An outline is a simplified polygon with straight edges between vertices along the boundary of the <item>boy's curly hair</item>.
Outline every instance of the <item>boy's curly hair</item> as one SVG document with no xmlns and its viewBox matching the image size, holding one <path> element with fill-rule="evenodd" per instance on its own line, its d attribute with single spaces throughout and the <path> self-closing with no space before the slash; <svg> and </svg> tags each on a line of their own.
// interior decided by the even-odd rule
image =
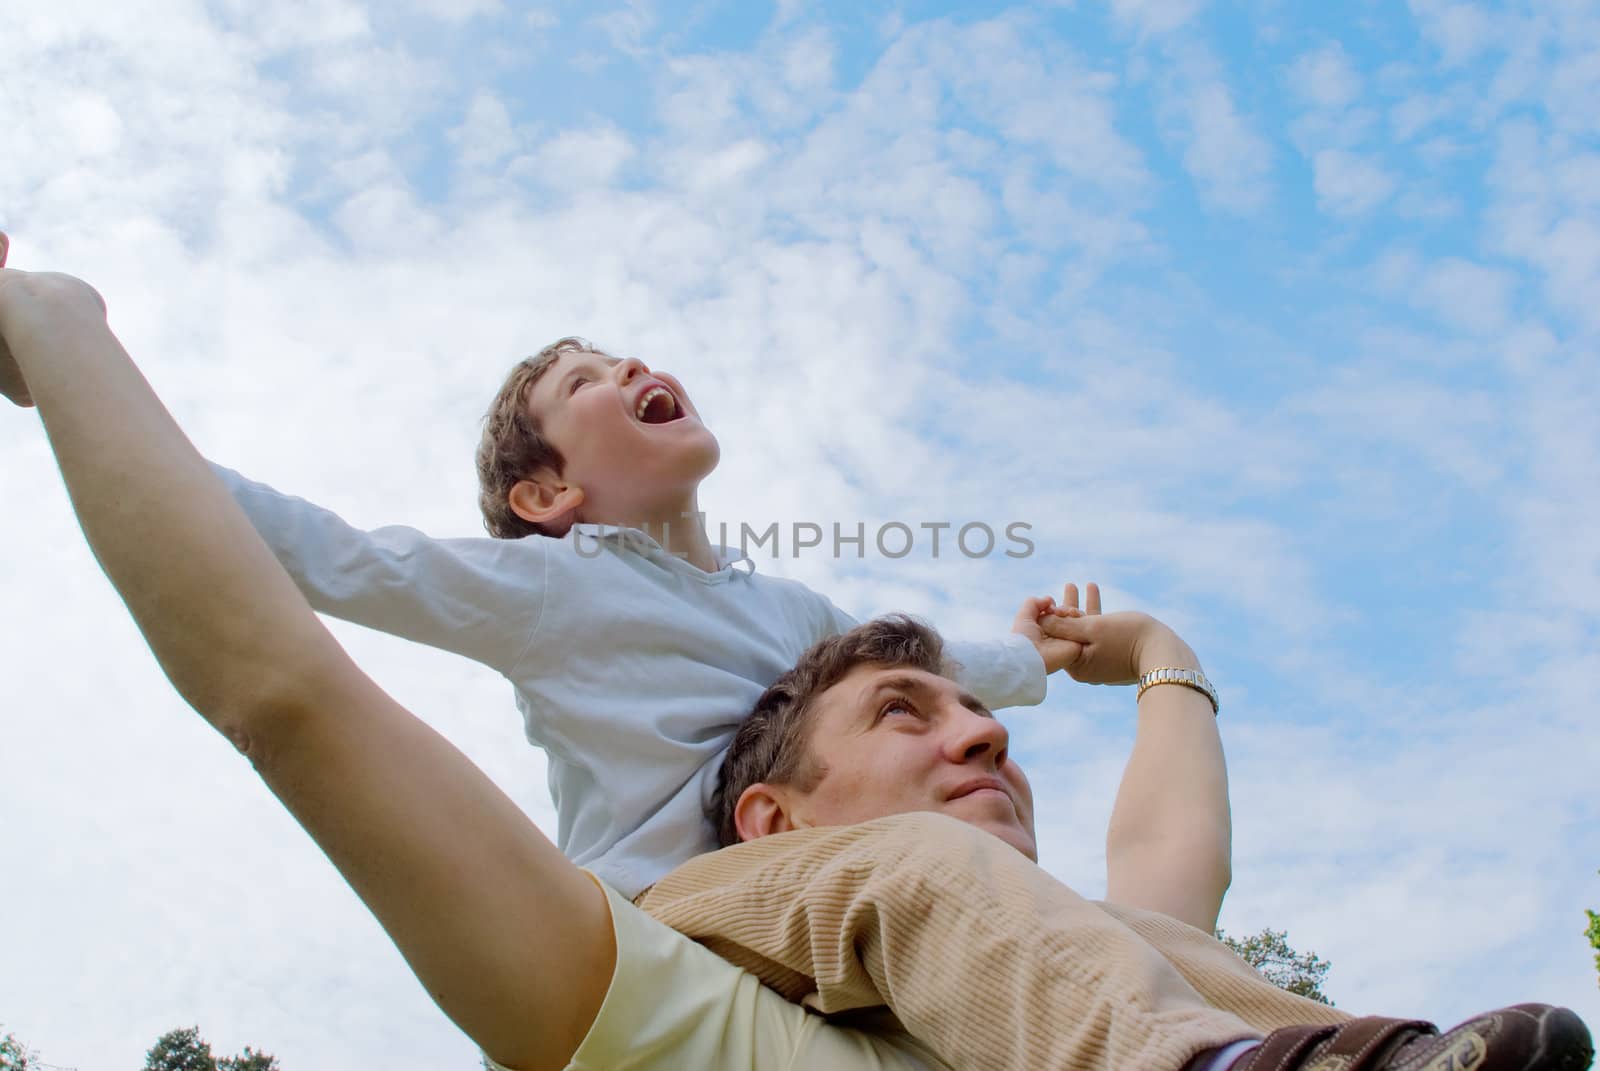
<svg viewBox="0 0 1600 1071">
<path fill-rule="evenodd" d="M 478 503 L 488 533 L 494 538 L 515 539 L 534 534 L 546 534 L 542 526 L 523 519 L 510 508 L 509 493 L 518 482 L 546 467 L 559 475 L 565 463 L 560 451 L 546 439 L 528 411 L 528 396 L 534 384 L 566 353 L 606 353 L 585 339 L 570 335 L 550 344 L 515 365 L 496 394 L 484 418 L 484 428 L 475 456 L 479 484 Z"/>
</svg>

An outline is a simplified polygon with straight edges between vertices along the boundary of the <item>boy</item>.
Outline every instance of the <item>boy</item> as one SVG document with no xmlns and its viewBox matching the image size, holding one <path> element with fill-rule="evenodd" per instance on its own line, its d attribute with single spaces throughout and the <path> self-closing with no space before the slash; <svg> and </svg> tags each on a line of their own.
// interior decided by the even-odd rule
<svg viewBox="0 0 1600 1071">
<path fill-rule="evenodd" d="M 567 337 L 516 365 L 491 404 L 478 454 L 481 510 L 492 539 L 432 539 L 408 527 L 357 531 L 331 513 L 218 467 L 216 471 L 313 606 L 321 612 L 470 657 L 511 680 L 529 741 L 546 750 L 561 850 L 632 898 L 683 862 L 718 845 L 706 815 L 721 755 L 739 721 L 769 684 L 815 642 L 856 624 L 824 597 L 795 582 L 736 568 L 740 559 L 710 542 L 698 518 L 698 486 L 720 459 L 717 442 L 677 379 Z M 952 645 L 962 684 L 992 708 L 1038 703 L 1045 693 L 1044 675 L 1061 667 L 1065 646 L 1045 636 L 1034 621 L 1050 600 L 1025 602 L 1010 637 L 996 643 Z"/>
</svg>

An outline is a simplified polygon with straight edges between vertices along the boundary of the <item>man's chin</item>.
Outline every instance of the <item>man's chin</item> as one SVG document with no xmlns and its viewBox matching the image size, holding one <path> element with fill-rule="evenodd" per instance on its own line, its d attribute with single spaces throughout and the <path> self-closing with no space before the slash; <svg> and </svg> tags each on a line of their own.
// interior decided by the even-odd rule
<svg viewBox="0 0 1600 1071">
<path fill-rule="evenodd" d="M 996 798 L 991 802 L 983 801 L 977 806 L 959 807 L 953 812 L 954 816 L 997 837 L 1018 850 L 1028 858 L 1037 862 L 1037 850 L 1036 841 L 1031 831 L 1025 827 L 1017 815 L 1014 804 L 1007 797 L 1003 800 Z M 976 797 L 964 797 L 953 802 L 973 801 Z"/>
<path fill-rule="evenodd" d="M 1015 848 L 1030 860 L 1037 863 L 1037 847 L 1034 837 L 1026 831 L 1015 825 L 1006 825 L 998 828 L 988 826 L 982 827 L 987 829 L 1000 839 Z"/>
</svg>

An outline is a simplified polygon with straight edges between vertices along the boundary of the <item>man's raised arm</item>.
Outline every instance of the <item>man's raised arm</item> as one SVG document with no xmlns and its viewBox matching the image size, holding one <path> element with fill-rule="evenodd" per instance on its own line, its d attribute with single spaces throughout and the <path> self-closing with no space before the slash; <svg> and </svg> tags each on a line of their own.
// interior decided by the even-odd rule
<svg viewBox="0 0 1600 1071">
<path fill-rule="evenodd" d="M 564 1066 L 590 1027 L 610 980 L 616 955 L 605 897 L 462 754 L 387 697 L 348 660 L 160 403 L 108 328 L 99 295 L 76 278 L 0 268 L 0 391 L 16 402 L 38 406 L 77 514 L 92 547 L 178 691 L 243 753 L 373 911 L 436 1001 L 492 1058 L 523 1071 Z"/>
<path fill-rule="evenodd" d="M 1226 768 L 1212 705 L 1205 695 L 1187 686 L 1149 687 L 1139 699 L 1135 742 L 1121 781 L 1107 831 L 1107 901 L 1158 911 L 1212 934 L 1231 875 L 1231 823 Z M 1148 615 L 1133 613 L 1100 614 L 1099 589 L 1090 584 L 1085 614 L 1077 613 L 1077 586 L 1068 584 L 1063 615 L 1047 611 L 1037 619 L 1046 636 L 1081 646 L 1065 667 L 1075 679 L 1090 683 L 1131 683 L 1152 669 L 1200 670 L 1200 663 L 1191 648 L 1171 629 Z"/>
</svg>

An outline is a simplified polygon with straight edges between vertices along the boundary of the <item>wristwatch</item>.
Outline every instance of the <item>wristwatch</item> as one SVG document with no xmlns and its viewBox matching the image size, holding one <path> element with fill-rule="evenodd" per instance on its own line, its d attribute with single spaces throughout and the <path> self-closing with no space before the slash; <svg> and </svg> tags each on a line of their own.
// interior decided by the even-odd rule
<svg viewBox="0 0 1600 1071">
<path fill-rule="evenodd" d="M 1219 702 L 1216 690 L 1209 680 L 1199 670 L 1177 667 L 1162 667 L 1150 671 L 1140 676 L 1137 682 L 1138 687 L 1136 699 L 1141 698 L 1146 690 L 1156 685 L 1169 684 L 1181 685 L 1200 692 L 1208 699 L 1213 708 L 1214 717 L 1219 713 Z"/>
</svg>

